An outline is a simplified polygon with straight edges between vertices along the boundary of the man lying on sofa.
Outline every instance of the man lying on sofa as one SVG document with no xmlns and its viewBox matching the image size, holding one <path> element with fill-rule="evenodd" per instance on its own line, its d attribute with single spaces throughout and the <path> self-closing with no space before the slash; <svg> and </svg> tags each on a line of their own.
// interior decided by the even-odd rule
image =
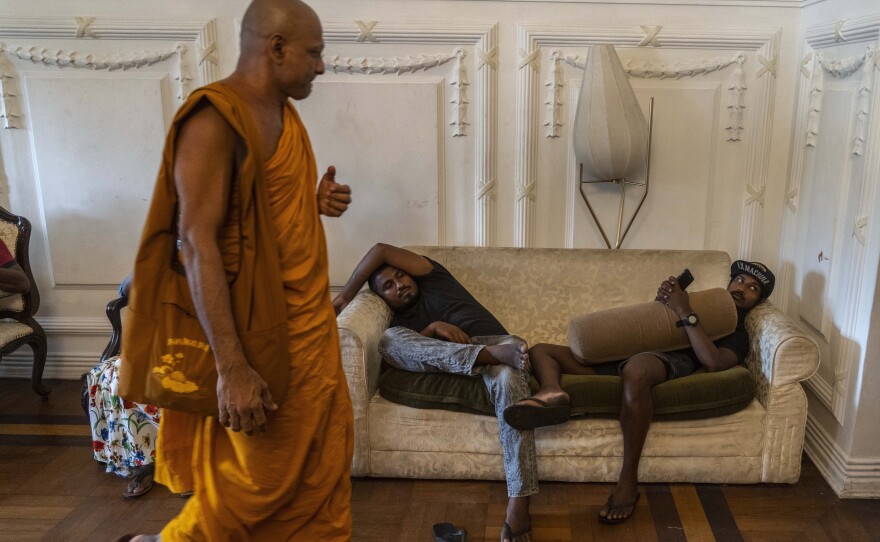
<svg viewBox="0 0 880 542">
<path fill-rule="evenodd" d="M 665 381 L 689 375 L 701 367 L 710 372 L 728 369 L 742 362 L 748 353 L 749 339 L 744 323 L 747 312 L 769 296 L 774 287 L 775 277 L 763 264 L 738 260 L 731 265 L 731 279 L 727 288 L 734 301 L 737 312 L 737 324 L 734 333 L 712 342 L 699 323 L 699 317 L 691 310 L 688 293 L 680 288 L 675 278 L 671 277 L 659 286 L 655 300 L 665 304 L 676 312 L 687 333 L 691 348 L 669 352 L 643 352 L 624 361 L 587 366 L 580 362 L 567 346 L 536 344 L 530 351 L 531 366 L 541 389 L 532 397 L 522 400 L 504 412 L 504 419 L 512 426 L 523 430 L 560 423 L 567 419 L 570 412 L 568 394 L 562 390 L 560 383 L 561 374 L 619 374 L 622 381 L 622 398 L 620 418 L 624 446 L 622 466 L 617 485 L 599 514 L 600 520 L 606 523 L 621 523 L 631 515 L 638 500 L 637 475 L 642 450 L 653 415 L 652 388 Z"/>
<path fill-rule="evenodd" d="M 525 341 L 509 334 L 493 315 L 485 308 L 439 263 L 405 249 L 381 243 L 371 248 L 357 266 L 344 288 L 332 302 L 338 315 L 365 283 L 393 310 L 393 318 L 379 345 L 383 358 L 393 366 L 412 372 L 443 372 L 482 376 L 497 414 L 509 496 L 506 518 L 501 535 L 502 542 L 527 542 L 530 538 L 529 496 L 537 492 L 537 471 L 534 432 L 514 430 L 503 421 L 502 414 L 505 408 L 530 395 L 528 366 L 529 356 Z"/>
</svg>

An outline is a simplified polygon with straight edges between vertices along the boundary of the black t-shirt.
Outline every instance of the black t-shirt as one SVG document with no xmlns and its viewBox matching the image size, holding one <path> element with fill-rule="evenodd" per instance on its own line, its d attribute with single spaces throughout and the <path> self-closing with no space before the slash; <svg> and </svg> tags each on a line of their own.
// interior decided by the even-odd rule
<svg viewBox="0 0 880 542">
<path fill-rule="evenodd" d="M 742 364 L 747 356 L 749 348 L 749 336 L 744 324 L 748 310 L 737 308 L 737 324 L 733 333 L 715 341 L 712 343 L 718 348 L 726 348 L 732 351 L 736 356 L 738 364 Z M 700 364 L 696 354 L 692 348 L 681 350 L 686 353 L 699 365 Z"/>
<path fill-rule="evenodd" d="M 426 275 L 413 277 L 419 289 L 419 295 L 414 305 L 406 310 L 394 313 L 391 324 L 392 327 L 400 326 L 420 332 L 432 322 L 441 321 L 457 326 L 470 336 L 508 335 L 507 331 L 490 312 L 486 309 L 440 264 L 428 258 L 435 268 Z"/>
</svg>

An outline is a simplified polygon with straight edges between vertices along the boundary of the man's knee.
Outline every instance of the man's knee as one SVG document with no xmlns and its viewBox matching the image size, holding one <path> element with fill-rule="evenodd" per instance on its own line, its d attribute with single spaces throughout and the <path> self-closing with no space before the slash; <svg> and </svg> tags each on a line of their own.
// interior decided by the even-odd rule
<svg viewBox="0 0 880 542">
<path fill-rule="evenodd" d="M 406 328 L 398 327 L 392 327 L 385 330 L 382 337 L 379 342 L 378 348 L 381 354 L 385 354 L 390 352 L 404 340 L 403 336 L 407 330 Z"/>
<path fill-rule="evenodd" d="M 623 386 L 625 391 L 631 391 L 649 389 L 667 379 L 667 368 L 662 360 L 650 354 L 639 354 L 629 359 L 624 365 L 620 374 Z"/>
</svg>

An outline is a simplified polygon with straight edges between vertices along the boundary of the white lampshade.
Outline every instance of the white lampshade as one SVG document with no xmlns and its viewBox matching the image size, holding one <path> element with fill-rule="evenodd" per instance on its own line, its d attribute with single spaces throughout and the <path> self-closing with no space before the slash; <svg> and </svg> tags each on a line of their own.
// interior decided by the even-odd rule
<svg viewBox="0 0 880 542">
<path fill-rule="evenodd" d="M 584 168 L 585 176 L 598 180 L 612 180 L 628 178 L 644 168 L 648 142 L 648 127 L 626 73 L 612 45 L 590 46 L 586 59 L 572 135 L 575 154 Z"/>
</svg>

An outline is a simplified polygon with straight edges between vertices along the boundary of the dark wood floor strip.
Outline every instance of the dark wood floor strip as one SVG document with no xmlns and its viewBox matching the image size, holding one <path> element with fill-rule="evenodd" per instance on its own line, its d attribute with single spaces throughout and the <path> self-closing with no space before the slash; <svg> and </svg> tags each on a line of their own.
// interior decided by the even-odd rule
<svg viewBox="0 0 880 542">
<path fill-rule="evenodd" d="M 695 487 L 704 511 L 716 540 L 720 542 L 743 542 L 743 538 L 725 498 L 721 487 L 717 485 L 696 484 Z"/>
<path fill-rule="evenodd" d="M 649 502 L 656 532 L 659 542 L 687 542 L 683 527 L 675 505 L 674 499 L 667 484 L 649 484 L 642 487 Z"/>
<path fill-rule="evenodd" d="M 0 414 L 0 424 L 42 424 L 65 425 L 89 425 L 89 419 L 84 414 L 80 415 L 35 414 L 37 415 L 19 414 L 12 415 L 6 414 Z"/>
<path fill-rule="evenodd" d="M 72 447 L 92 447 L 92 442 L 90 437 L 84 436 L 53 435 L 6 435 L 0 434 L 0 446 L 51 446 Z"/>
</svg>

